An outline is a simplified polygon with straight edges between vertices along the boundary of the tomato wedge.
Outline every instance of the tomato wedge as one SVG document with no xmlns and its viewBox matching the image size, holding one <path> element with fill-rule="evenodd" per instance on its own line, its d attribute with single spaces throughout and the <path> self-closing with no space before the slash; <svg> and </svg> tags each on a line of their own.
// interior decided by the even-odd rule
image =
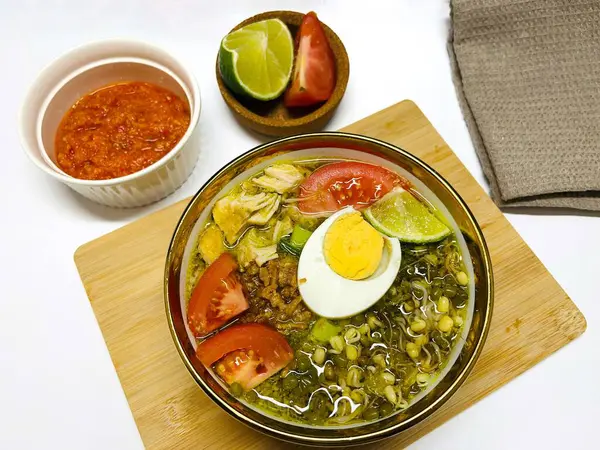
<svg viewBox="0 0 600 450">
<path fill-rule="evenodd" d="M 201 276 L 192 293 L 187 312 L 188 324 L 193 334 L 198 338 L 218 328 L 234 317 L 246 310 L 249 306 L 236 275 L 237 263 L 231 254 L 223 252 L 206 270 Z"/>
<path fill-rule="evenodd" d="M 395 187 L 399 185 L 406 189 L 410 188 L 410 183 L 402 177 L 386 168 L 377 165 L 361 162 L 346 161 L 333 163 L 322 166 L 313 172 L 300 187 L 300 198 L 298 207 L 302 213 L 319 215 L 330 214 L 341 209 L 346 206 L 352 206 L 358 209 L 366 207 L 382 197 Z"/>
<path fill-rule="evenodd" d="M 293 358 L 293 351 L 284 336 L 271 327 L 263 324 L 250 323 L 234 325 L 220 332 L 199 344 L 195 355 L 207 368 L 216 363 L 215 369 L 218 375 L 230 385 L 235 382 L 239 383 L 243 389 L 248 390 L 256 386 L 286 366 Z"/>
<path fill-rule="evenodd" d="M 296 37 L 297 45 L 297 53 L 292 82 L 284 96 L 285 107 L 308 106 L 325 101 L 330 97 L 334 89 L 336 76 L 334 56 L 322 26 L 319 20 L 314 12 L 308 12 L 303 19 Z"/>
</svg>

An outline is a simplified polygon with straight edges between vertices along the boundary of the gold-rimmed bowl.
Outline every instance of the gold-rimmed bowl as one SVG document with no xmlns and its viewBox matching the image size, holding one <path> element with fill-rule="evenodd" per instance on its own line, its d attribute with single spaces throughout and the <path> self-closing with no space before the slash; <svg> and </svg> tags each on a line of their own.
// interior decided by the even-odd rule
<svg viewBox="0 0 600 450">
<path fill-rule="evenodd" d="M 301 444 L 319 446 L 344 446 L 374 442 L 408 429 L 428 417 L 449 399 L 464 382 L 479 357 L 489 329 L 493 305 L 493 277 L 490 256 L 481 230 L 467 205 L 449 183 L 427 164 L 404 150 L 382 141 L 358 135 L 336 132 L 326 132 L 292 136 L 261 145 L 241 155 L 222 168 L 200 189 L 187 206 L 177 225 L 167 254 L 164 284 L 165 305 L 168 323 L 177 350 L 194 380 L 215 403 L 232 416 L 254 429 L 279 439 Z M 442 203 L 462 233 L 470 254 L 474 276 L 474 307 L 470 327 L 460 355 L 436 386 L 425 396 L 400 413 L 379 420 L 350 427 L 312 427 L 279 419 L 250 407 L 232 396 L 209 372 L 198 360 L 186 329 L 183 309 L 181 275 L 186 266 L 184 253 L 190 241 L 195 239 L 194 228 L 204 211 L 214 198 L 228 183 L 254 166 L 276 157 L 287 156 L 294 160 L 294 152 L 311 149 L 316 157 L 321 149 L 346 149 L 363 154 L 366 159 L 378 157 L 403 169 L 423 183 Z"/>
</svg>

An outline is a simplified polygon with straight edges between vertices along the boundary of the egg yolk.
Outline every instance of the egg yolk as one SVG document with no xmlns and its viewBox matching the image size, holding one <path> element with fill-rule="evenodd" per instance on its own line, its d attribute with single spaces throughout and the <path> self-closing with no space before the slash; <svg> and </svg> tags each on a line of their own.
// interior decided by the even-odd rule
<svg viewBox="0 0 600 450">
<path fill-rule="evenodd" d="M 326 233 L 323 244 L 323 250 L 326 262 L 337 274 L 347 279 L 358 280 L 364 279 L 372 275 L 377 269 L 382 257 L 384 240 L 380 233 L 364 220 L 360 212 L 352 212 L 339 217 L 329 228 Z"/>
</svg>

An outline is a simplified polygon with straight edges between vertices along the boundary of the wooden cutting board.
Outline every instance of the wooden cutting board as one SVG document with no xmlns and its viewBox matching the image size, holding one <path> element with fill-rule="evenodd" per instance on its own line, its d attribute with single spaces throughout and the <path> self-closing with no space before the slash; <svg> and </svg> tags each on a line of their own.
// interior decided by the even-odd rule
<svg viewBox="0 0 600 450">
<path fill-rule="evenodd" d="M 84 245 L 76 251 L 75 261 L 104 337 L 145 446 L 150 449 L 222 448 L 287 448 L 291 446 L 258 433 L 236 421 L 211 402 L 194 382 L 179 358 L 168 330 L 163 304 L 163 271 L 167 248 L 175 226 L 188 200 L 184 200 Z M 403 101 L 347 127 L 343 130 L 382 139 L 405 149 L 427 162 L 451 183 L 470 206 L 484 232 L 491 254 L 495 279 L 495 306 L 490 332 L 482 354 L 471 375 L 455 395 L 433 415 L 410 430 L 383 442 L 381 448 L 394 449 L 406 446 L 517 376 L 583 333 L 587 323 L 581 313 L 413 102 Z"/>
</svg>

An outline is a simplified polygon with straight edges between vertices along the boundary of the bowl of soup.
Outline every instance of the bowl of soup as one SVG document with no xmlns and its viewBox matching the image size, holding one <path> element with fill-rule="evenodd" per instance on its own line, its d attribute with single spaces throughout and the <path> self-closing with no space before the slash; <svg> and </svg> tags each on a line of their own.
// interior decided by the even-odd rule
<svg viewBox="0 0 600 450">
<path fill-rule="evenodd" d="M 200 150 L 197 128 L 201 105 L 199 87 L 190 69 L 164 49 L 142 41 L 119 39 L 111 39 L 82 45 L 64 54 L 49 64 L 38 76 L 27 93 L 19 115 L 19 131 L 23 148 L 34 164 L 48 175 L 95 202 L 114 207 L 132 207 L 141 206 L 160 200 L 173 192 L 184 183 L 194 169 Z"/>
<path fill-rule="evenodd" d="M 488 332 L 493 304 L 493 282 L 490 258 L 480 227 L 460 195 L 433 169 L 408 152 L 384 142 L 348 133 L 315 133 L 284 138 L 249 150 L 221 169 L 195 195 L 183 213 L 170 244 L 165 269 L 165 303 L 168 322 L 177 350 L 195 381 L 215 403 L 243 423 L 279 439 L 302 444 L 330 446 L 373 442 L 410 428 L 438 409 L 463 383 L 478 358 Z"/>
</svg>

